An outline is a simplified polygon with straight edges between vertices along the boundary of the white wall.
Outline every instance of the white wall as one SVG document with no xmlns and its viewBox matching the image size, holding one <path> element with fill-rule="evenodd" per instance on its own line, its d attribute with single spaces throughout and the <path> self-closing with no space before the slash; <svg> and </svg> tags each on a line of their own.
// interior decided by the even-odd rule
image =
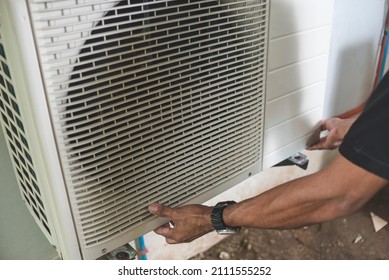
<svg viewBox="0 0 389 280">
<path fill-rule="evenodd" d="M 356 107 L 366 100 L 372 90 L 375 74 L 379 48 L 383 25 L 385 21 L 386 5 L 386 0 L 343 0 L 339 1 L 334 1 L 333 25 L 332 30 L 331 51 L 328 70 L 328 79 L 326 91 L 326 97 L 324 113 L 324 117 L 328 117 L 339 114 Z"/>
</svg>

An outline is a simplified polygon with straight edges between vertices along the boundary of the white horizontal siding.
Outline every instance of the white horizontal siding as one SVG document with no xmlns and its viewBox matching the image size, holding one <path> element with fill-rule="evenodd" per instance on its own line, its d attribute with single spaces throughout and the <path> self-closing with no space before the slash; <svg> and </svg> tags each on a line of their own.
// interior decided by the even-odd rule
<svg viewBox="0 0 389 280">
<path fill-rule="evenodd" d="M 290 65 L 286 67 L 275 70 L 268 73 L 267 82 L 267 102 L 269 102 L 275 98 L 280 98 L 278 97 L 284 96 L 294 91 L 308 87 L 314 84 L 319 82 L 324 81 L 326 74 L 326 66 L 328 57 L 327 55 L 323 55 L 307 60 L 303 61 Z"/>
<path fill-rule="evenodd" d="M 330 35 L 331 31 L 329 26 L 323 26 L 318 28 L 294 34 L 280 38 L 272 39 L 269 44 L 269 61 L 268 70 L 271 71 L 280 67 L 324 54 L 328 54 L 328 47 L 330 39 Z"/>
<path fill-rule="evenodd" d="M 271 0 L 270 32 L 270 39 L 288 35 L 298 32 L 315 28 L 322 26 L 327 26 L 331 24 L 332 16 L 333 0 Z"/>
<path fill-rule="evenodd" d="M 302 137 L 310 134 L 313 127 L 317 124 L 317 120 L 321 118 L 322 114 L 322 110 L 321 106 L 316 108 L 296 117 L 292 118 L 287 121 L 272 127 L 268 129 L 268 133 L 265 134 L 264 141 L 268 143 L 265 146 L 264 154 L 268 154 L 275 151 L 288 144 L 297 140 Z"/>
<path fill-rule="evenodd" d="M 266 128 L 270 128 L 278 124 L 286 121 L 293 117 L 300 115 L 302 112 L 306 112 L 322 105 L 323 96 L 324 90 L 324 82 L 320 82 L 313 85 L 299 90 L 280 98 L 271 101 L 267 103 L 265 117 L 267 121 L 266 124 Z"/>
<path fill-rule="evenodd" d="M 330 40 L 333 0 L 318 0 L 314 1 L 308 0 L 272 0 L 271 5 L 268 67 L 265 119 L 264 148 L 264 168 L 272 166 L 304 148 L 307 140 L 312 132 L 313 128 L 322 117 Z"/>
</svg>

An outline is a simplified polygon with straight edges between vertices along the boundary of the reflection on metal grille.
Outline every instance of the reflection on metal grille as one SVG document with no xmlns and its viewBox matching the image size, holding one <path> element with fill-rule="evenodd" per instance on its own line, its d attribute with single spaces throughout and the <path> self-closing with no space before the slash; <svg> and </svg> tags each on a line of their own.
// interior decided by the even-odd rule
<svg viewBox="0 0 389 280">
<path fill-rule="evenodd" d="M 158 201 L 172 205 L 184 203 L 245 171 L 261 158 L 262 119 L 268 1 L 241 1 L 235 0 L 213 1 L 143 1 L 139 0 L 113 1 L 47 1 L 34 0 L 31 4 L 39 49 L 59 148 L 65 172 L 68 189 L 82 244 L 89 246 L 103 242 L 130 230 L 151 219 L 146 206 L 151 202 Z"/>
</svg>

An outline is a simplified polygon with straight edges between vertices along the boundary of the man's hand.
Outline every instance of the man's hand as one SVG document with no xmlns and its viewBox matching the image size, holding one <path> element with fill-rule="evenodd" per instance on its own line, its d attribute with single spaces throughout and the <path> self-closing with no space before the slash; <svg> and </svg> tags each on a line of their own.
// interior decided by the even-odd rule
<svg viewBox="0 0 389 280">
<path fill-rule="evenodd" d="M 321 130 L 324 131 L 328 131 L 328 135 L 321 138 L 319 142 L 308 147 L 307 146 L 307 150 L 335 149 L 339 147 L 344 137 L 355 120 L 355 118 L 345 119 L 335 118 L 332 118 L 322 121 Z"/>
<path fill-rule="evenodd" d="M 172 244 L 189 242 L 213 230 L 213 227 L 211 223 L 211 217 L 212 207 L 209 207 L 201 205 L 189 205 L 180 207 L 172 208 L 156 203 L 152 203 L 148 208 L 151 213 L 160 217 L 168 218 L 170 222 L 154 230 L 154 232 L 165 237 L 167 243 Z"/>
</svg>

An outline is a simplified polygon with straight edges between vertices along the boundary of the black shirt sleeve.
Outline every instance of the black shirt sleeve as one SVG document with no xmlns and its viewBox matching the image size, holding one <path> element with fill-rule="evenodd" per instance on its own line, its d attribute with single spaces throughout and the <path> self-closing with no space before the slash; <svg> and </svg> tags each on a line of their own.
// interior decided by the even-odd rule
<svg viewBox="0 0 389 280">
<path fill-rule="evenodd" d="M 386 74 L 368 100 L 364 110 L 357 120 L 354 123 L 346 135 L 339 149 L 340 153 L 347 159 L 362 168 L 379 176 L 389 180 L 389 74 Z"/>
</svg>

